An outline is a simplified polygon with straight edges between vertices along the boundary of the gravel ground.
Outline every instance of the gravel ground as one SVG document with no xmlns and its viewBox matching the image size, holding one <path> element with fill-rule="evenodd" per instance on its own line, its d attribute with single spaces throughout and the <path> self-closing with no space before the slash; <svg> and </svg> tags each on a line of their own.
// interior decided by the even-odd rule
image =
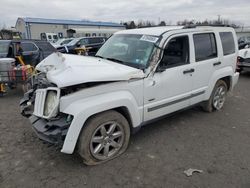
<svg viewBox="0 0 250 188">
<path fill-rule="evenodd" d="M 22 96 L 20 91 L 12 91 L 7 96 L 0 98 L 0 188 L 15 187 L 70 187 L 103 187 L 107 188 L 118 187 L 139 187 L 198 188 L 250 188 L 250 91 L 250 74 L 242 75 L 234 93 L 229 95 L 226 105 L 222 111 L 214 113 L 204 113 L 198 107 L 179 113 L 167 118 L 144 127 L 136 134 L 132 136 L 130 145 L 126 153 L 120 157 L 107 163 L 97 166 L 91 167 L 85 166 L 77 155 L 68 155 L 60 153 L 59 149 L 45 144 L 36 137 L 31 128 L 29 121 L 20 115 L 18 104 L 20 97 Z M 196 173 L 190 177 L 186 177 L 183 171 L 191 168 L 203 170 L 203 173 Z"/>
</svg>

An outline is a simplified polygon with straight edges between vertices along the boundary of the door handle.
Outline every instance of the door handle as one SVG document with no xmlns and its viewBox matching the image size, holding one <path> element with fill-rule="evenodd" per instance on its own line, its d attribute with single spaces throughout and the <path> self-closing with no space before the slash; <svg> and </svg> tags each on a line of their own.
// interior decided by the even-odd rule
<svg viewBox="0 0 250 188">
<path fill-rule="evenodd" d="M 183 74 L 187 74 L 195 72 L 195 69 L 191 68 L 193 69 L 188 69 L 184 71 L 183 70 Z"/>
<path fill-rule="evenodd" d="M 221 65 L 221 62 L 217 62 L 212 65 L 215 66 Z"/>
</svg>

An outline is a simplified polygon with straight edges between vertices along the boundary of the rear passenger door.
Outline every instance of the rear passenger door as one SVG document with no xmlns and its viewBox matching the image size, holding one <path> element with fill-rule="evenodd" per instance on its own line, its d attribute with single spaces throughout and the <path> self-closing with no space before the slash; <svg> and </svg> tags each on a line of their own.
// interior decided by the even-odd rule
<svg viewBox="0 0 250 188">
<path fill-rule="evenodd" d="M 210 33 L 197 33 L 193 34 L 192 41 L 193 39 L 193 49 L 194 55 L 191 64 L 193 65 L 195 72 L 194 70 L 193 77 L 193 89 L 191 101 L 191 105 L 202 101 L 205 99 L 205 94 L 208 88 L 209 83 L 215 70 L 219 65 L 220 67 L 221 63 L 219 60 L 218 53 L 218 49 L 216 39 L 216 34 L 212 32 L 208 32 Z"/>
</svg>

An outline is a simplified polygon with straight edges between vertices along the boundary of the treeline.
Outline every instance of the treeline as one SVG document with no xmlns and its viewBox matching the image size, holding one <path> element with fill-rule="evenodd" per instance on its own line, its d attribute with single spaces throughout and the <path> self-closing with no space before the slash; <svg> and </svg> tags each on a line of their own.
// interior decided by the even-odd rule
<svg viewBox="0 0 250 188">
<path fill-rule="evenodd" d="M 132 21 L 126 22 L 122 22 L 120 23 L 126 26 L 126 29 L 131 29 L 140 28 L 151 27 L 162 26 L 171 25 L 171 22 L 166 23 L 165 21 L 160 21 L 159 24 L 157 24 L 153 21 L 145 20 L 146 21 L 142 20 L 137 21 L 139 22 Z"/>
<path fill-rule="evenodd" d="M 127 30 L 128 29 L 142 28 L 149 27 L 164 26 L 171 25 L 187 26 L 198 25 L 204 25 L 202 26 L 209 25 L 213 25 L 220 26 L 218 25 L 230 26 L 234 28 L 238 28 L 242 26 L 240 25 L 235 23 L 227 19 L 210 20 L 198 21 L 194 20 L 190 20 L 184 19 L 186 20 L 178 21 L 174 24 L 173 25 L 171 21 L 161 21 L 157 23 L 153 22 L 155 21 L 145 20 L 140 20 L 137 22 L 133 21 L 125 22 L 121 22 L 121 24 L 125 25 Z"/>
<path fill-rule="evenodd" d="M 239 24 L 237 24 L 227 19 L 210 20 L 199 21 L 193 20 L 188 20 L 186 19 L 182 21 L 179 21 L 175 24 L 178 25 L 213 25 L 217 26 L 221 25 L 228 26 L 235 28 L 238 28 L 242 26 Z"/>
</svg>

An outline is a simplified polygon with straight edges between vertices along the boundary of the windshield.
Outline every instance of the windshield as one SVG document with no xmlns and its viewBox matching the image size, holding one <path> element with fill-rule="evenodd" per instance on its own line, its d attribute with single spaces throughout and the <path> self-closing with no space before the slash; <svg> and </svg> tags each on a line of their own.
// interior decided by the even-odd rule
<svg viewBox="0 0 250 188">
<path fill-rule="evenodd" d="M 147 67 L 150 58 L 156 42 L 158 41 L 158 37 L 151 36 L 145 35 L 123 34 L 116 34 L 111 37 L 100 49 L 97 53 L 96 56 L 103 58 L 112 60 L 116 62 L 137 68 L 144 69 Z"/>
<path fill-rule="evenodd" d="M 0 52 L 1 54 L 6 53 L 8 53 L 9 46 L 10 42 L 0 42 Z"/>
<path fill-rule="evenodd" d="M 67 39 L 63 40 L 60 44 L 60 45 L 64 45 L 67 44 L 73 40 L 74 39 Z"/>
</svg>

